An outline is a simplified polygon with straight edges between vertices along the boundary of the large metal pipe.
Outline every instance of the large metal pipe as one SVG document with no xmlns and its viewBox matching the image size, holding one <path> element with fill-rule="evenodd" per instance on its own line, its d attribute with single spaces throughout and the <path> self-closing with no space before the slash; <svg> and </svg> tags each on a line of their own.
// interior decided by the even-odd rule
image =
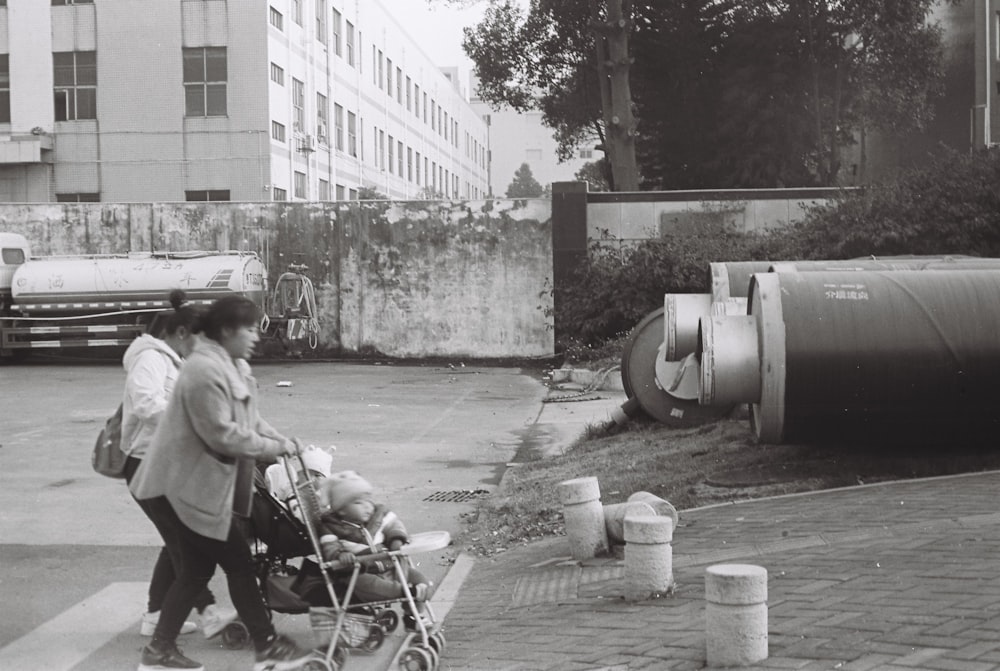
<svg viewBox="0 0 1000 671">
<path fill-rule="evenodd" d="M 751 403 L 751 422 L 757 438 L 763 443 L 812 442 L 841 438 L 930 442 L 995 438 L 999 429 L 1000 384 L 1000 270 L 963 270 L 931 272 L 905 270 L 844 272 L 764 273 L 753 276 L 749 300 L 749 325 L 742 319 L 716 320 L 703 330 L 702 374 L 703 402 Z M 747 362 L 756 353 L 754 365 Z"/>
</svg>

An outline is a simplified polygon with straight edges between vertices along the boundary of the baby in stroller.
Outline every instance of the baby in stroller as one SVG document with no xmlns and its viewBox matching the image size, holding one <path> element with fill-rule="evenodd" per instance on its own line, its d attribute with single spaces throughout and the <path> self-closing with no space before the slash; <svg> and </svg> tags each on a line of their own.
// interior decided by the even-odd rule
<svg viewBox="0 0 1000 671">
<path fill-rule="evenodd" d="M 317 653 L 327 665 L 316 668 L 341 668 L 347 648 L 372 652 L 400 623 L 392 605 L 399 605 L 408 634 L 401 659 L 412 660 L 403 668 L 434 669 L 446 642 L 427 602 L 433 584 L 410 563 L 409 554 L 443 548 L 451 541 L 447 532 L 426 532 L 410 536 L 396 514 L 373 501 L 373 487 L 353 470 L 326 475 L 327 461 L 318 467 L 307 448 L 294 468 L 290 458 L 277 464 L 286 471 L 284 479 L 275 470 L 259 477 L 252 524 L 264 549 L 256 554 L 265 598 L 271 610 L 284 613 L 308 613 L 318 642 L 327 649 Z M 288 561 L 301 557 L 301 564 L 297 568 Z M 285 498 L 287 484 L 292 495 Z"/>
<path fill-rule="evenodd" d="M 405 528 L 397 515 L 382 504 L 374 502 L 372 486 L 353 470 L 336 473 L 320 481 L 317 493 L 320 505 L 320 515 L 318 529 L 324 559 L 353 566 L 359 556 L 386 550 L 397 551 L 410 540 Z M 406 595 L 399 577 L 391 565 L 375 562 L 356 578 L 355 593 L 360 601 L 384 601 L 402 598 Z M 408 564 L 406 568 L 406 579 L 414 599 L 421 603 L 427 601 L 431 584 L 416 568 Z"/>
</svg>

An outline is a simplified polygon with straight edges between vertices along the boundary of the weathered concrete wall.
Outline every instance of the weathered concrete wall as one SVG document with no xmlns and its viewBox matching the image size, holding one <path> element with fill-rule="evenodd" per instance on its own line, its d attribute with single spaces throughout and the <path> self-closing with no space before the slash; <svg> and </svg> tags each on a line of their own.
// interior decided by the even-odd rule
<svg viewBox="0 0 1000 671">
<path fill-rule="evenodd" d="M 807 208 L 826 202 L 837 189 L 774 189 L 770 190 L 650 192 L 620 194 L 589 193 L 587 205 L 587 236 L 594 240 L 609 238 L 623 242 L 643 240 L 669 234 L 689 234 L 702 235 L 727 231 L 742 232 L 760 232 L 777 229 L 803 219 Z"/>
<path fill-rule="evenodd" d="M 290 263 L 304 263 L 316 289 L 321 332 L 320 348 L 333 351 L 376 352 L 399 357 L 444 357 L 515 358 L 548 356 L 554 353 L 550 290 L 552 274 L 551 205 L 547 199 L 520 201 L 438 201 L 339 203 L 258 203 L 0 204 L 0 230 L 26 235 L 36 256 L 59 254 L 101 254 L 156 250 L 249 250 L 258 252 L 267 264 L 271 286 Z"/>
</svg>

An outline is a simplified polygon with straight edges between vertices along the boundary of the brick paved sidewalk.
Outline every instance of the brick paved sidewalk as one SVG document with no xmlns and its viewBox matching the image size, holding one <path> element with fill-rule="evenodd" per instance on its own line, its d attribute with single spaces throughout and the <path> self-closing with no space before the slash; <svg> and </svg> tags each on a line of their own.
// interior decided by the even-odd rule
<svg viewBox="0 0 1000 671">
<path fill-rule="evenodd" d="M 494 671 L 574 671 L 644 669 L 702 669 L 705 664 L 703 571 L 708 564 L 734 562 L 759 564 L 769 572 L 769 660 L 753 668 L 790 669 L 987 671 L 1000 668 L 1000 472 L 876 485 L 682 511 L 673 546 L 676 593 L 665 598 L 632 603 L 623 600 L 622 562 L 611 557 L 580 564 L 570 560 L 566 538 L 545 539 L 504 553 L 492 560 L 478 558 L 444 624 L 448 644 L 440 666 L 441 670 Z"/>
</svg>

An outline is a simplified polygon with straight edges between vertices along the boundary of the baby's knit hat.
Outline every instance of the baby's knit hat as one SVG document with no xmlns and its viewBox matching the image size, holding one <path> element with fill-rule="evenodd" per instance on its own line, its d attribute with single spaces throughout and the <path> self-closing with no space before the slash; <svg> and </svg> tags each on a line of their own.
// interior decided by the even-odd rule
<svg viewBox="0 0 1000 671">
<path fill-rule="evenodd" d="M 322 481 L 320 495 L 330 510 L 336 512 L 356 499 L 371 495 L 373 491 L 372 486 L 364 479 L 354 471 L 342 471 L 334 474 Z"/>
</svg>

